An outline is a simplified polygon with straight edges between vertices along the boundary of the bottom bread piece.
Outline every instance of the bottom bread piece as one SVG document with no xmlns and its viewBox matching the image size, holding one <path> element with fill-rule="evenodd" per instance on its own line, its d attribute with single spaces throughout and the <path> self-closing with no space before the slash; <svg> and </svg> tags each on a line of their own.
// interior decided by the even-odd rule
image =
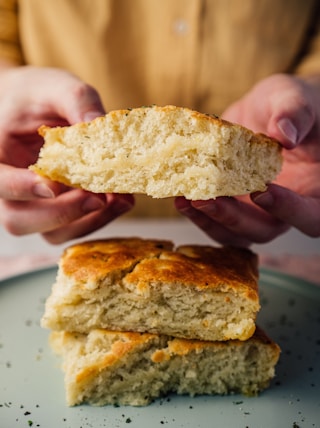
<svg viewBox="0 0 320 428">
<path fill-rule="evenodd" d="M 54 351 L 63 357 L 63 368 L 65 372 L 65 384 L 67 404 L 71 406 L 84 403 L 100 406 L 110 404 L 141 406 L 149 404 L 152 400 L 172 392 L 191 395 L 241 393 L 247 395 L 256 395 L 268 386 L 275 373 L 275 369 L 280 353 L 280 347 L 266 336 L 258 327 L 255 333 L 248 341 L 233 340 L 222 342 L 214 342 L 180 339 L 147 333 L 117 332 L 100 329 L 93 330 L 88 335 L 65 332 L 51 332 L 50 343 Z"/>
</svg>

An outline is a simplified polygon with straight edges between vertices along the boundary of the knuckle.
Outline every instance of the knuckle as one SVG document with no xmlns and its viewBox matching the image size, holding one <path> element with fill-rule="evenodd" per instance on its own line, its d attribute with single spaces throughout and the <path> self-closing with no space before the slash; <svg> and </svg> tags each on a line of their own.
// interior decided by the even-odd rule
<svg viewBox="0 0 320 428">
<path fill-rule="evenodd" d="M 234 214 L 228 214 L 223 217 L 223 222 L 225 226 L 225 227 L 229 228 L 233 230 L 237 230 L 240 226 L 241 228 L 242 219 L 238 216 Z"/>
<path fill-rule="evenodd" d="M 61 244 L 65 242 L 65 240 L 53 231 L 54 232 L 46 232 L 41 234 L 41 235 L 45 241 L 52 245 L 57 245 Z"/>
<path fill-rule="evenodd" d="M 259 235 L 256 236 L 255 242 L 259 244 L 261 244 L 269 242 L 281 235 L 289 230 L 290 226 L 286 224 L 279 222 L 276 224 L 271 225 L 271 227 L 264 227 L 260 229 Z"/>
<path fill-rule="evenodd" d="M 84 99 L 88 100 L 93 103 L 97 103 L 99 99 L 98 95 L 94 88 L 90 85 L 84 82 L 80 81 L 76 81 L 75 83 L 74 81 L 72 88 L 71 87 L 71 92 L 74 98 L 79 100 L 80 99 Z"/>
<path fill-rule="evenodd" d="M 78 80 L 73 83 L 71 90 L 74 95 L 78 97 L 81 97 L 85 95 L 89 92 L 90 88 L 90 86 L 86 83 Z"/>
<path fill-rule="evenodd" d="M 59 228 L 67 225 L 76 220 L 76 218 L 69 211 L 65 209 L 61 209 L 56 212 L 52 218 L 51 222 L 54 226 L 55 228 Z"/>
<path fill-rule="evenodd" d="M 6 191 L 7 195 L 5 195 L 7 198 L 13 200 L 13 201 L 18 200 L 21 198 L 21 189 L 19 185 L 17 184 L 15 180 L 10 180 L 12 181 L 8 181 Z"/>
<path fill-rule="evenodd" d="M 21 236 L 25 234 L 26 234 L 22 229 L 21 227 L 16 227 L 18 226 L 12 223 L 8 222 L 3 225 L 6 231 L 12 235 L 15 236 Z"/>
<path fill-rule="evenodd" d="M 6 231 L 12 235 L 17 236 L 21 236 L 27 233 L 25 231 L 23 223 L 20 221 L 16 221 L 15 216 L 11 215 L 11 214 L 8 210 L 4 209 L 1 214 L 1 223 L 3 227 Z"/>
</svg>

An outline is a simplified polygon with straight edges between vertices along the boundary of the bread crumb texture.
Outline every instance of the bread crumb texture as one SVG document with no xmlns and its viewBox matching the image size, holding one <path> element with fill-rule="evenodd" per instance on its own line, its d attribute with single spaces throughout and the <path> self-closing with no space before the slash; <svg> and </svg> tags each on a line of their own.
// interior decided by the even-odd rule
<svg viewBox="0 0 320 428">
<path fill-rule="evenodd" d="M 66 249 L 61 259 L 56 280 L 46 304 L 45 312 L 42 321 L 42 326 L 54 330 L 76 331 L 86 333 L 93 329 L 102 328 L 110 330 L 116 330 L 162 334 L 183 338 L 210 340 L 247 339 L 254 334 L 256 316 L 259 309 L 257 256 L 249 250 L 239 248 L 186 245 L 174 249 L 173 242 L 167 241 L 142 239 L 134 238 L 117 238 L 79 243 Z"/>
<path fill-rule="evenodd" d="M 65 383 L 68 406 L 86 403 L 99 406 L 109 404 L 140 406 L 147 405 L 154 399 L 172 392 L 191 395 L 241 393 L 247 395 L 256 395 L 268 386 L 274 375 L 274 369 L 279 357 L 280 349 L 258 327 L 255 334 L 245 342 L 236 340 L 223 342 L 211 342 L 179 339 L 160 335 L 118 332 L 99 329 L 91 331 L 88 335 L 75 333 L 61 332 L 51 332 L 50 342 L 55 352 L 63 357 L 63 366 L 65 373 Z"/>
<path fill-rule="evenodd" d="M 276 141 L 261 134 L 256 134 L 241 126 L 185 108 L 172 106 L 154 106 L 133 109 L 113 111 L 88 123 L 80 123 L 72 126 L 51 128 L 44 126 L 39 130 L 45 141 L 36 164 L 29 168 L 50 179 L 97 193 L 141 193 L 157 198 L 184 196 L 191 200 L 204 200 L 221 196 L 232 196 L 266 190 L 266 184 L 275 179 L 281 168 L 282 159 L 280 146 Z"/>
</svg>

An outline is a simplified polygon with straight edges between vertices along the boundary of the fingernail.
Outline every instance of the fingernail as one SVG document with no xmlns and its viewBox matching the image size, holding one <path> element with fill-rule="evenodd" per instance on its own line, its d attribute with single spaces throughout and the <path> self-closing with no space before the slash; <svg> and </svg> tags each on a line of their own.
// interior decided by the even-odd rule
<svg viewBox="0 0 320 428">
<path fill-rule="evenodd" d="M 84 113 L 83 117 L 83 121 L 85 122 L 89 122 L 93 120 L 98 117 L 100 117 L 104 115 L 105 114 L 100 111 L 91 111 Z"/>
<path fill-rule="evenodd" d="M 271 207 L 274 203 L 274 199 L 271 193 L 267 191 L 268 192 L 258 193 L 252 196 L 254 202 L 262 207 L 267 208 Z"/>
<path fill-rule="evenodd" d="M 98 210 L 104 207 L 105 205 L 102 200 L 95 196 L 89 196 L 84 202 L 82 206 L 82 208 L 83 212 L 87 213 Z"/>
<path fill-rule="evenodd" d="M 40 182 L 38 183 L 36 183 L 33 187 L 33 194 L 36 196 L 43 198 L 54 198 L 55 196 L 54 192 L 44 183 Z"/>
<path fill-rule="evenodd" d="M 298 131 L 297 129 L 291 120 L 287 118 L 281 118 L 277 123 L 279 129 L 285 138 L 290 142 L 295 145 L 297 144 L 298 140 Z"/>
</svg>

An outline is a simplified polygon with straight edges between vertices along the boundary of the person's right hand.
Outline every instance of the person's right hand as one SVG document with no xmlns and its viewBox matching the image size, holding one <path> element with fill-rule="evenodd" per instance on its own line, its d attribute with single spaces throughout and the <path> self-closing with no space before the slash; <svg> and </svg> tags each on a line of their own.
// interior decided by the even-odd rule
<svg viewBox="0 0 320 428">
<path fill-rule="evenodd" d="M 240 124 L 256 132 L 261 132 L 275 139 L 282 145 L 283 161 L 282 170 L 274 182 L 268 185 L 266 191 L 237 197 L 221 197 L 205 201 L 189 201 L 182 197 L 176 198 L 176 206 L 180 212 L 186 216 L 213 239 L 224 245 L 249 246 L 254 243 L 261 244 L 272 240 L 294 227 L 309 237 L 320 237 L 320 78 L 320 74 L 303 78 L 286 74 L 275 74 L 260 81 L 240 99 L 229 106 L 222 116 L 226 120 Z"/>
<path fill-rule="evenodd" d="M 100 228 L 131 208 L 134 203 L 133 196 L 112 194 L 102 195 L 93 194 L 79 189 L 72 189 L 43 178 L 28 170 L 28 166 L 36 161 L 43 142 L 37 131 L 42 124 L 50 126 L 62 126 L 90 120 L 105 113 L 98 94 L 93 88 L 69 73 L 59 69 L 23 66 L 25 67 L 3 67 L 0 72 L 0 222 L 11 234 L 20 235 L 40 232 L 48 242 L 56 244 L 88 234 Z"/>
</svg>

